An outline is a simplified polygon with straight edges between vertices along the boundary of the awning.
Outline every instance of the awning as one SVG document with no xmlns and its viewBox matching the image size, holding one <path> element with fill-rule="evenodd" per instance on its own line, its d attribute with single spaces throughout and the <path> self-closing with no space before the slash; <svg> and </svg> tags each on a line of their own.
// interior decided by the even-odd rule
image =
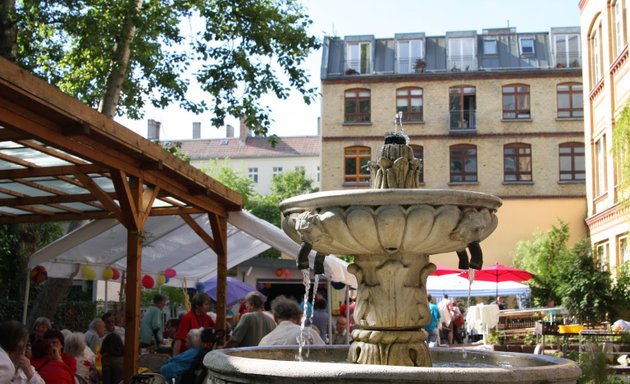
<svg viewBox="0 0 630 384">
<path fill-rule="evenodd" d="M 142 273 L 156 276 L 168 269 L 175 269 L 176 275 L 166 285 L 194 287 L 196 282 L 207 280 L 217 275 L 217 256 L 179 216 L 160 216 L 148 218 L 143 230 Z M 124 271 L 127 265 L 127 230 L 114 219 L 100 219 L 92 222 L 72 232 L 33 254 L 29 262 L 29 268 L 42 264 L 47 269 L 49 277 L 63 277 L 68 278 L 75 274 L 78 279 L 83 278 L 80 268 L 87 265 L 96 272 L 97 279 L 102 279 L 104 268 L 111 267 Z M 272 247 L 294 258 L 297 257 L 299 246 L 277 227 L 245 211 L 234 211 L 229 213 L 228 219 L 227 238 L 228 268 L 232 268 Z M 331 281 L 342 282 L 353 287 L 357 286 L 355 277 L 347 272 L 347 262 L 335 257 L 326 257 L 324 266 L 325 274 Z M 210 232 L 209 215 L 201 214 L 190 215 L 200 227 Z M 311 252 L 310 258 L 312 267 L 315 253 Z"/>
<path fill-rule="evenodd" d="M 427 293 L 437 297 L 447 295 L 450 297 L 467 297 L 469 290 L 469 280 L 456 275 L 445 275 L 443 276 L 429 276 L 427 282 Z M 480 281 L 475 280 L 470 287 L 470 297 L 487 296 L 496 296 L 498 291 L 498 296 L 526 295 L 530 295 L 530 289 L 528 285 L 515 282 L 499 282 L 498 285 L 494 282 Z"/>
</svg>

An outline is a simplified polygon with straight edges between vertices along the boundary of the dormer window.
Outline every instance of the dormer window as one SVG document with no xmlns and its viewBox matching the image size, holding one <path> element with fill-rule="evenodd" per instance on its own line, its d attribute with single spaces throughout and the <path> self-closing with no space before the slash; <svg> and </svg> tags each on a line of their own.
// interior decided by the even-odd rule
<svg viewBox="0 0 630 384">
<path fill-rule="evenodd" d="M 369 74 L 371 70 L 371 65 L 370 61 L 371 53 L 371 44 L 368 42 L 359 42 L 357 43 L 347 43 L 346 48 L 346 74 Z"/>
<path fill-rule="evenodd" d="M 448 43 L 447 48 L 448 50 L 447 69 L 451 71 L 463 71 L 476 70 L 475 39 L 475 37 L 458 37 L 452 38 L 447 38 Z"/>
<path fill-rule="evenodd" d="M 484 39 L 483 42 L 483 54 L 486 55 L 497 55 L 498 52 L 497 47 L 497 40 L 495 39 Z"/>
<path fill-rule="evenodd" d="M 397 43 L 398 73 L 405 73 L 420 72 L 424 70 L 424 41 L 415 39 L 411 40 L 399 40 Z"/>
<path fill-rule="evenodd" d="M 521 55 L 531 55 L 535 54 L 535 41 L 533 38 L 529 37 L 527 38 L 520 38 L 519 42 L 520 44 L 520 51 Z"/>
</svg>

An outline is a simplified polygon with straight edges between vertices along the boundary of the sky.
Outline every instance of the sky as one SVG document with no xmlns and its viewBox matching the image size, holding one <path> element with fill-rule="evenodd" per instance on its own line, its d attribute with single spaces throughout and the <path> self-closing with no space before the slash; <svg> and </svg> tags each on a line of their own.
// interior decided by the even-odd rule
<svg viewBox="0 0 630 384">
<path fill-rule="evenodd" d="M 518 32 L 544 32 L 553 27 L 579 26 L 579 0 L 364 0 L 300 0 L 313 23 L 310 29 L 311 34 L 321 39 L 325 36 L 373 35 L 377 38 L 392 38 L 396 33 L 423 32 L 428 36 L 443 35 L 448 31 L 476 30 L 479 34 L 485 28 L 515 27 Z M 146 109 L 144 119 L 137 121 L 121 118 L 115 119 L 144 137 L 147 132 L 147 119 L 153 119 L 162 123 L 160 140 L 179 140 L 192 139 L 192 122 L 201 122 L 201 138 L 225 138 L 225 127 L 211 127 L 209 113 L 197 115 L 181 110 L 176 105 L 162 111 L 151 107 Z M 271 108 L 272 125 L 268 133 L 280 136 L 317 135 L 317 120 L 320 115 L 320 100 L 307 106 L 298 92 L 293 92 L 288 100 L 279 100 L 272 96 L 264 97 L 262 104 Z M 320 88 L 321 49 L 311 53 L 303 66 L 309 73 L 311 86 Z M 238 118 L 229 118 L 225 122 L 235 127 L 235 133 L 238 137 Z"/>
</svg>

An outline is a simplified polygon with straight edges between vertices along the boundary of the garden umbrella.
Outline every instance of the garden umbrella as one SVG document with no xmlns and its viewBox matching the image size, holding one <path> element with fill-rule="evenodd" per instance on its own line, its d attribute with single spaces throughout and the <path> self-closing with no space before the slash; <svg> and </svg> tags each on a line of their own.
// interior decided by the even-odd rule
<svg viewBox="0 0 630 384">
<path fill-rule="evenodd" d="M 462 271 L 459 269 L 454 268 L 441 265 L 436 265 L 436 270 L 429 275 L 433 276 L 437 276 L 452 275 L 461 273 Z"/>
<path fill-rule="evenodd" d="M 239 300 L 244 298 L 249 292 L 256 291 L 256 288 L 247 283 L 241 281 L 235 278 L 228 276 L 226 286 L 226 306 L 231 306 L 237 303 Z M 216 302 L 217 300 L 217 278 L 216 276 L 204 282 L 203 283 L 203 291 Z"/>
<path fill-rule="evenodd" d="M 503 265 L 497 263 L 489 267 L 483 268 L 481 270 L 473 271 L 474 280 L 495 282 L 497 285 L 497 297 L 498 295 L 498 283 L 510 281 L 517 282 L 525 281 L 530 279 L 534 276 L 527 271 Z M 470 275 L 469 271 L 460 273 L 460 276 L 469 279 Z"/>
</svg>

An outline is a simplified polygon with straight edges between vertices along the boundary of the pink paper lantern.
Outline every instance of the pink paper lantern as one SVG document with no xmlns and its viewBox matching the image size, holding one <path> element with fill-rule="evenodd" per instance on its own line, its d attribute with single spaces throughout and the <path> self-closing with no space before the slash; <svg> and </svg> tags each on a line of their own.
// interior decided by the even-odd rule
<svg viewBox="0 0 630 384">
<path fill-rule="evenodd" d="M 149 289 L 153 288 L 155 282 L 154 278 L 148 275 L 144 275 L 142 279 L 142 284 L 144 288 Z"/>
<path fill-rule="evenodd" d="M 170 268 L 164 271 L 164 276 L 168 278 L 174 278 L 176 275 L 176 271 L 174 269 Z"/>
</svg>

